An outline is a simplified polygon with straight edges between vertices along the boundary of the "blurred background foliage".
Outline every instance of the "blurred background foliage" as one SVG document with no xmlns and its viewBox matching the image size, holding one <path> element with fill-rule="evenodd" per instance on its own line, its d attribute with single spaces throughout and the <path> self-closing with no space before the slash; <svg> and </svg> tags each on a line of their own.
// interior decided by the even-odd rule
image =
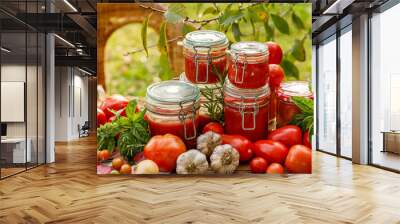
<svg viewBox="0 0 400 224">
<path fill-rule="evenodd" d="M 176 76 L 171 69 L 169 64 L 166 45 L 170 40 L 166 39 L 165 31 L 166 23 L 183 23 L 182 34 L 198 29 L 210 29 L 225 32 L 230 42 L 245 41 L 259 41 L 263 42 L 272 41 L 277 42 L 283 48 L 284 56 L 281 65 L 285 71 L 287 80 L 311 80 L 311 60 L 312 54 L 311 25 L 311 4 L 307 3 L 288 4 L 280 3 L 167 3 L 164 15 L 165 21 L 158 32 L 147 26 L 147 20 L 140 23 L 126 25 L 113 33 L 108 40 L 106 47 L 106 53 L 105 70 L 107 94 L 119 94 L 133 96 L 144 96 L 148 85 L 157 81 L 170 79 Z M 146 18 L 151 20 L 151 15 Z"/>
</svg>

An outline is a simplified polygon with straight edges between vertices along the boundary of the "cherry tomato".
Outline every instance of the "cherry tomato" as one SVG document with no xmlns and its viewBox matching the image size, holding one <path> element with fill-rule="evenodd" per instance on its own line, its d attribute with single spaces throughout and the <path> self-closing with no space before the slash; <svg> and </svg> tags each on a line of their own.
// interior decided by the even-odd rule
<svg viewBox="0 0 400 224">
<path fill-rule="evenodd" d="M 310 148 L 311 150 L 312 146 L 310 140 L 310 138 L 309 131 L 306 131 L 303 135 L 303 145 L 304 145 Z"/>
<path fill-rule="evenodd" d="M 100 107 L 106 115 L 108 119 L 114 115 L 112 111 L 118 111 L 124 108 L 128 105 L 129 101 L 124 97 L 120 95 L 114 95 L 109 97 L 108 97 L 103 101 L 101 106 Z"/>
<path fill-rule="evenodd" d="M 288 148 L 289 148 L 294 145 L 298 144 L 302 144 L 302 133 L 301 129 L 297 126 L 293 125 L 287 125 L 273 131 L 268 135 L 268 139 L 281 142 L 283 144 Z"/>
<path fill-rule="evenodd" d="M 267 42 L 268 49 L 269 53 L 269 64 L 280 64 L 282 60 L 282 57 L 283 53 L 281 48 L 280 45 L 274 42 Z"/>
<path fill-rule="evenodd" d="M 285 162 L 285 166 L 289 172 L 290 173 L 311 173 L 312 169 L 312 154 L 311 149 L 303 145 L 295 145 L 290 148 L 290 149 Z"/>
<path fill-rule="evenodd" d="M 277 163 L 284 164 L 285 159 L 287 155 L 288 151 L 287 147 L 281 143 L 276 141 L 268 140 L 260 140 L 254 143 L 254 152 L 256 155 L 265 159 L 270 163 Z"/>
<path fill-rule="evenodd" d="M 106 115 L 103 110 L 102 110 L 98 108 L 97 109 L 97 127 L 101 127 L 100 126 L 105 124 L 107 122 L 107 118 Z"/>
<path fill-rule="evenodd" d="M 166 134 L 164 135 L 159 135 L 153 136 L 144 148 L 144 154 L 146 158 L 154 161 L 158 166 L 161 172 L 170 172 L 176 169 L 176 161 L 179 155 L 186 151 L 186 147 L 183 141 L 178 137 L 174 135 L 170 134 Z"/>
<path fill-rule="evenodd" d="M 119 174 L 130 174 L 132 173 L 132 169 L 131 165 L 130 165 L 126 163 L 127 164 L 123 164 L 120 168 L 119 172 L 121 173 Z"/>
<path fill-rule="evenodd" d="M 266 171 L 266 173 L 271 174 L 283 174 L 284 172 L 284 168 L 281 164 L 277 163 L 273 163 L 269 165 Z"/>
<path fill-rule="evenodd" d="M 285 76 L 285 73 L 283 69 L 280 65 L 274 64 L 269 64 L 269 85 L 271 89 L 275 89 L 279 87 L 281 83 Z"/>
<path fill-rule="evenodd" d="M 265 173 L 268 166 L 268 163 L 264 158 L 260 157 L 256 157 L 252 159 L 250 163 L 250 168 L 252 173 Z"/>
<path fill-rule="evenodd" d="M 121 167 L 125 162 L 123 159 L 118 157 L 119 158 L 114 158 L 112 161 L 112 167 L 116 170 L 120 170 Z"/>
<path fill-rule="evenodd" d="M 222 135 L 223 133 L 224 135 L 224 129 L 222 125 L 220 123 L 216 122 L 209 122 L 208 124 L 204 126 L 203 131 L 203 133 L 205 133 L 209 131 L 213 131 L 214 132 Z"/>
<path fill-rule="evenodd" d="M 107 160 L 111 157 L 111 153 L 107 150 L 101 150 L 99 154 L 99 157 L 101 161 Z"/>
<path fill-rule="evenodd" d="M 230 145 L 238 151 L 240 155 L 240 161 L 246 161 L 250 160 L 253 156 L 253 146 L 252 142 L 245 137 L 240 135 L 228 135 L 224 134 L 223 136 L 222 134 L 222 144 L 228 144 Z"/>
</svg>

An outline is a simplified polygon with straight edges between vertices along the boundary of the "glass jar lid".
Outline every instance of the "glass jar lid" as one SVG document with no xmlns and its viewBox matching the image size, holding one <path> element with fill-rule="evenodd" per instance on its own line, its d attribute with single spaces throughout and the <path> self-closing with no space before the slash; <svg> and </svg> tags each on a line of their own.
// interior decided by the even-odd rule
<svg viewBox="0 0 400 224">
<path fill-rule="evenodd" d="M 152 84 L 147 88 L 146 101 L 146 108 L 152 112 L 157 111 L 164 113 L 178 113 L 182 110 L 192 110 L 193 106 L 199 101 L 200 93 L 199 89 L 195 85 L 185 82 L 177 80 L 170 80 L 168 81 L 164 81 Z"/>
<path fill-rule="evenodd" d="M 230 53 L 234 59 L 244 60 L 247 59 L 252 58 L 267 57 L 269 54 L 268 48 L 267 48 L 266 44 L 260 42 L 250 41 L 248 42 L 239 42 L 232 44 L 230 49 Z"/>
<path fill-rule="evenodd" d="M 190 48 L 203 47 L 207 48 L 216 47 L 220 47 L 227 46 L 228 44 L 228 40 L 225 35 L 224 33 L 212 30 L 197 30 L 199 31 L 194 31 L 187 34 L 186 35 L 183 41 L 184 46 Z"/>
<path fill-rule="evenodd" d="M 304 81 L 290 81 L 282 83 L 278 91 L 280 94 L 288 96 L 297 96 L 308 97 L 312 96 L 312 90 L 311 92 L 309 86 L 308 82 Z"/>
<path fill-rule="evenodd" d="M 259 88 L 253 89 L 249 89 L 239 88 L 235 86 L 230 82 L 228 78 L 226 78 L 224 86 L 224 92 L 225 96 L 227 96 L 238 99 L 250 99 L 248 100 L 255 99 L 262 99 L 266 97 L 270 96 L 271 91 L 268 85 L 263 86 Z"/>
</svg>

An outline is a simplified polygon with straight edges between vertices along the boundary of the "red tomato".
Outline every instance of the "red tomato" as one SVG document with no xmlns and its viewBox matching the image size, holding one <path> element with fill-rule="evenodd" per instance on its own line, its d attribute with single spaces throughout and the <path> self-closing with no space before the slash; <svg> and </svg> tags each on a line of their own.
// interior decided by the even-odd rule
<svg viewBox="0 0 400 224">
<path fill-rule="evenodd" d="M 146 145 L 144 149 L 144 154 L 146 158 L 154 161 L 158 166 L 161 172 L 170 172 L 176 169 L 176 161 L 179 155 L 186 151 L 186 147 L 183 141 L 178 137 L 174 135 L 170 134 L 160 135 L 153 136 L 150 140 Z"/>
<path fill-rule="evenodd" d="M 309 131 L 306 131 L 303 136 L 303 145 L 304 145 L 308 147 L 311 149 L 312 147 L 310 140 L 310 138 Z"/>
<path fill-rule="evenodd" d="M 240 155 L 240 161 L 246 161 L 250 160 L 253 156 L 253 147 L 254 147 L 251 141 L 247 139 L 247 138 L 240 135 L 228 135 L 224 134 L 223 136 L 222 134 L 222 144 L 228 144 L 230 145 L 238 151 Z"/>
<path fill-rule="evenodd" d="M 112 95 L 114 96 L 107 97 L 102 103 L 101 107 L 100 107 L 104 112 L 106 115 L 108 119 L 114 115 L 112 111 L 118 111 L 124 108 L 128 105 L 129 101 L 124 97 L 120 95 Z"/>
<path fill-rule="evenodd" d="M 282 165 L 278 163 L 273 163 L 269 165 L 266 171 L 266 173 L 271 174 L 282 174 L 284 173 L 284 169 Z"/>
<path fill-rule="evenodd" d="M 99 154 L 99 157 L 101 161 L 107 160 L 111 157 L 111 153 L 107 150 L 101 150 Z"/>
<path fill-rule="evenodd" d="M 105 124 L 107 122 L 107 118 L 106 115 L 103 110 L 102 110 L 98 108 L 97 109 L 97 127 L 101 127 L 100 126 Z"/>
<path fill-rule="evenodd" d="M 312 154 L 311 150 L 307 147 L 303 145 L 295 145 L 290 148 L 290 149 L 285 162 L 285 166 L 289 172 L 290 173 L 311 173 L 312 169 Z"/>
<path fill-rule="evenodd" d="M 209 131 L 213 131 L 214 132 L 222 135 L 223 133 L 224 135 L 224 129 L 222 125 L 220 123 L 216 122 L 209 122 L 208 124 L 204 126 L 203 131 L 203 133 L 205 133 Z"/>
<path fill-rule="evenodd" d="M 268 139 L 281 142 L 283 144 L 288 148 L 289 148 L 294 145 L 298 144 L 302 144 L 302 133 L 301 129 L 297 126 L 293 125 L 287 125 L 273 131 L 268 135 Z"/>
<path fill-rule="evenodd" d="M 274 42 L 267 42 L 268 49 L 269 53 L 269 64 L 280 64 L 282 60 L 282 54 L 283 56 L 282 50 L 279 44 L 278 44 Z"/>
<path fill-rule="evenodd" d="M 280 65 L 276 64 L 269 64 L 269 87 L 270 85 L 271 89 L 275 89 L 279 87 L 281 83 L 285 76 L 285 73 L 283 69 Z"/>
<path fill-rule="evenodd" d="M 130 165 L 126 163 L 127 164 L 123 164 L 121 167 L 119 172 L 121 173 L 119 174 L 130 174 L 132 173 L 132 169 L 131 165 Z"/>
<path fill-rule="evenodd" d="M 254 152 L 256 155 L 265 159 L 270 163 L 277 163 L 284 164 L 288 151 L 287 147 L 281 143 L 271 140 L 260 140 L 254 143 Z"/>
<path fill-rule="evenodd" d="M 123 159 L 121 158 L 114 158 L 112 161 L 112 166 L 114 169 L 119 171 L 122 165 L 125 163 Z"/>
<path fill-rule="evenodd" d="M 260 157 L 256 157 L 252 159 L 250 163 L 250 168 L 252 173 L 265 173 L 268 166 L 268 164 L 266 160 L 264 158 Z"/>
</svg>

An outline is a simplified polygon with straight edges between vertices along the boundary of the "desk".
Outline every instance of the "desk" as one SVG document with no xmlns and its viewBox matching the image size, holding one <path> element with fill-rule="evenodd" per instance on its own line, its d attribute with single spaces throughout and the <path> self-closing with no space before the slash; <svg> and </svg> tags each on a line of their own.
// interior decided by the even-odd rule
<svg viewBox="0 0 400 224">
<path fill-rule="evenodd" d="M 400 154 L 400 131 L 383 131 L 383 151 L 381 152 L 390 152 L 398 154 Z"/>
<path fill-rule="evenodd" d="M 1 151 L 2 149 L 1 155 L 1 159 L 5 159 L 7 164 L 8 163 L 22 163 L 31 162 L 31 148 L 32 142 L 30 138 L 28 138 L 26 142 L 28 143 L 26 149 L 26 155 L 25 152 L 25 138 L 4 138 L 6 139 L 1 139 Z M 24 160 L 27 159 L 26 161 Z"/>
</svg>

